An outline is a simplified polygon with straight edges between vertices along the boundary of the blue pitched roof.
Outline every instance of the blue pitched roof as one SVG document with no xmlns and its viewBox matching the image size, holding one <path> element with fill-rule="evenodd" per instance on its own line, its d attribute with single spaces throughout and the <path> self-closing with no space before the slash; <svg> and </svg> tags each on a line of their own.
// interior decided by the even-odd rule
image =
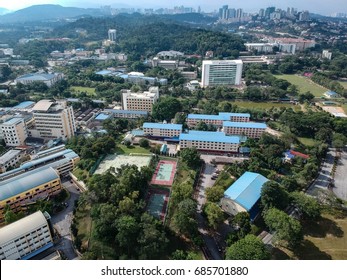
<svg viewBox="0 0 347 280">
<path fill-rule="evenodd" d="M 34 104 L 36 103 L 32 101 L 25 101 L 23 102 L 22 102 L 19 104 L 13 107 L 15 109 L 24 109 L 33 105 Z"/>
<path fill-rule="evenodd" d="M 110 116 L 110 115 L 102 113 L 101 113 L 97 115 L 95 119 L 96 120 L 102 120 L 100 121 L 105 120 L 111 117 Z"/>
<path fill-rule="evenodd" d="M 24 173 L 12 178 L 6 180 L 0 183 L 0 202 L 14 196 L 32 189 L 38 186 L 60 178 L 56 171 L 50 167 L 45 169 L 38 169 Z"/>
<path fill-rule="evenodd" d="M 128 110 L 124 110 L 108 109 L 103 110 L 106 112 L 109 112 L 121 114 L 133 114 L 144 115 L 148 115 L 148 112 L 146 111 L 140 111 Z"/>
<path fill-rule="evenodd" d="M 224 127 L 231 127 L 248 128 L 259 128 L 266 129 L 267 127 L 268 126 L 264 123 L 246 122 L 236 122 L 224 121 L 223 124 Z"/>
<path fill-rule="evenodd" d="M 327 91 L 324 93 L 330 96 L 335 96 L 338 94 L 336 92 L 332 91 Z"/>
<path fill-rule="evenodd" d="M 245 117 L 250 118 L 250 114 L 246 113 L 236 113 L 220 112 L 219 115 L 214 115 L 196 114 L 190 114 L 188 115 L 188 119 L 192 119 L 209 120 L 216 120 L 227 121 L 231 119 L 231 117 Z"/>
<path fill-rule="evenodd" d="M 198 141 L 215 142 L 220 143 L 224 143 L 239 144 L 240 142 L 240 137 L 236 136 L 227 136 L 222 132 L 218 132 L 200 131 L 190 130 L 189 133 L 181 133 L 179 137 L 179 140 Z"/>
<path fill-rule="evenodd" d="M 18 123 L 19 122 L 23 121 L 23 118 L 18 118 L 14 117 L 16 118 L 11 118 L 11 119 L 3 123 L 5 125 L 14 125 Z"/>
<path fill-rule="evenodd" d="M 224 112 L 220 112 L 219 115 L 225 119 L 228 120 L 226 119 L 230 119 L 230 117 L 245 117 L 250 118 L 250 114 L 248 113 L 232 113 Z"/>
<path fill-rule="evenodd" d="M 180 124 L 170 124 L 154 123 L 149 123 L 147 122 L 143 124 L 143 128 L 147 128 L 162 129 L 181 130 L 182 130 L 182 125 Z"/>
<path fill-rule="evenodd" d="M 243 207 L 248 211 L 250 211 L 260 198 L 261 190 L 264 183 L 268 181 L 268 179 L 261 175 L 257 173 L 250 172 L 246 172 L 236 181 L 224 192 L 224 196 L 234 201 Z"/>
</svg>

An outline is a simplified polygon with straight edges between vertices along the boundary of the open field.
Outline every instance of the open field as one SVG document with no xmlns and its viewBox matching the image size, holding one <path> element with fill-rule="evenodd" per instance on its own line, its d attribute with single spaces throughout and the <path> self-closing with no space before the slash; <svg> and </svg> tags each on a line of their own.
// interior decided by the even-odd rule
<svg viewBox="0 0 347 280">
<path fill-rule="evenodd" d="M 311 138 L 298 137 L 298 139 L 303 145 L 308 146 L 313 146 L 318 142 L 313 139 Z"/>
<path fill-rule="evenodd" d="M 78 94 L 79 93 L 86 92 L 88 96 L 96 96 L 95 89 L 96 88 L 85 87 L 74 86 L 70 87 L 70 90 L 73 91 Z"/>
<path fill-rule="evenodd" d="M 321 97 L 328 89 L 316 84 L 312 81 L 304 77 L 295 75 L 275 75 L 276 78 L 287 80 L 289 82 L 297 86 L 299 90 L 300 93 L 304 93 L 308 91 L 309 91 L 316 97 Z"/>
<path fill-rule="evenodd" d="M 127 154 L 127 155 L 136 153 L 139 154 L 150 154 L 150 151 L 147 149 L 143 148 L 139 146 L 130 146 L 128 147 L 124 145 L 117 145 L 116 152 L 118 154 Z"/>
<path fill-rule="evenodd" d="M 143 166 L 148 166 L 150 162 L 151 158 L 151 156 L 134 156 L 122 155 L 112 154 L 114 155 L 109 155 L 101 162 L 99 166 L 95 172 L 95 174 L 101 174 L 103 173 L 111 167 L 115 168 L 115 169 L 119 168 L 123 165 L 129 164 L 130 165 L 136 165 L 139 169 Z"/>
<path fill-rule="evenodd" d="M 345 114 L 347 114 L 347 104 L 342 104 L 341 106 L 344 110 Z"/>
<path fill-rule="evenodd" d="M 232 103 L 232 104 L 240 107 L 254 109 L 271 109 L 272 107 L 277 108 L 285 107 L 286 108 L 292 108 L 296 111 L 298 111 L 300 110 L 300 106 L 291 104 L 292 103 L 281 103 L 265 102 L 261 102 L 241 101 L 236 101 Z"/>
<path fill-rule="evenodd" d="M 345 82 L 339 81 L 340 84 L 346 89 L 347 89 L 347 82 Z"/>
</svg>

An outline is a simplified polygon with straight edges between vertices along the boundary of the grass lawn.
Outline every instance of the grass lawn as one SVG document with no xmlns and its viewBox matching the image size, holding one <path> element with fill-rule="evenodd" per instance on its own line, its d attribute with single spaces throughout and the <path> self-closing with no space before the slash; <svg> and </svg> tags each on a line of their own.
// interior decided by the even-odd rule
<svg viewBox="0 0 347 280">
<path fill-rule="evenodd" d="M 341 106 L 344 110 L 347 115 L 347 102 L 346 104 L 342 104 Z"/>
<path fill-rule="evenodd" d="M 342 81 L 338 82 L 346 89 L 347 89 L 347 82 L 340 82 Z"/>
<path fill-rule="evenodd" d="M 225 191 L 235 180 L 232 178 L 231 178 L 230 174 L 225 171 L 222 171 L 215 182 L 216 183 L 212 186 L 214 187 L 218 186 L 222 186 Z"/>
<path fill-rule="evenodd" d="M 317 142 L 317 141 L 311 138 L 298 137 L 298 139 L 303 145 L 308 146 L 314 146 Z"/>
<path fill-rule="evenodd" d="M 277 108 L 285 107 L 286 108 L 292 108 L 296 111 L 298 111 L 300 110 L 300 106 L 295 105 L 288 103 L 282 103 L 264 102 L 260 102 L 242 101 L 237 101 L 233 102 L 233 105 L 236 105 L 240 107 L 254 109 L 271 109 L 272 107 Z"/>
<path fill-rule="evenodd" d="M 304 77 L 295 75 L 275 75 L 276 78 L 287 80 L 289 82 L 297 86 L 300 92 L 300 93 L 304 93 L 308 91 L 309 91 L 316 97 L 320 97 L 329 89 L 327 89 L 316 84 L 312 81 Z"/>
<path fill-rule="evenodd" d="M 77 177 L 78 180 L 85 180 L 89 178 L 89 172 L 85 170 L 83 170 L 77 167 L 77 169 L 76 167 L 73 171 L 73 175 Z"/>
<path fill-rule="evenodd" d="M 95 89 L 96 88 L 84 87 L 77 86 L 73 86 L 69 88 L 71 89 L 69 90 L 73 91 L 78 94 L 79 93 L 86 92 L 88 96 L 96 96 Z"/>
<path fill-rule="evenodd" d="M 116 153 L 121 154 L 128 154 L 126 155 L 133 153 L 150 154 L 150 153 L 149 149 L 146 149 L 139 146 L 131 146 L 127 147 L 124 145 L 120 145 L 122 144 L 118 145 L 116 149 Z"/>
<path fill-rule="evenodd" d="M 88 248 L 91 236 L 92 222 L 92 220 L 90 216 L 90 212 L 91 208 L 89 204 L 88 206 L 81 208 L 83 207 L 78 207 L 78 209 L 75 214 L 75 218 L 77 222 L 78 235 L 76 235 L 80 238 L 81 242 L 81 248 L 86 249 Z"/>
</svg>

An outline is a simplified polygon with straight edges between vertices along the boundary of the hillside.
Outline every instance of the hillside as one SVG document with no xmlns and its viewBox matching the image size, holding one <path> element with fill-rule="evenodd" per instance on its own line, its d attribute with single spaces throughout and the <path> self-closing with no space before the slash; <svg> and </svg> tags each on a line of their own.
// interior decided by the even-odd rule
<svg viewBox="0 0 347 280">
<path fill-rule="evenodd" d="M 4 8 L 0 8 L 0 15 L 3 15 L 8 13 L 10 11 Z"/>
<path fill-rule="evenodd" d="M 26 8 L 4 15 L 0 16 L 0 22 L 3 23 L 31 22 L 35 21 L 50 20 L 66 18 L 72 18 L 79 17 L 84 15 L 95 16 L 101 16 L 102 14 L 99 9 L 87 9 L 71 7 L 65 7 L 58 5 L 52 5 L 36 5 Z"/>
</svg>

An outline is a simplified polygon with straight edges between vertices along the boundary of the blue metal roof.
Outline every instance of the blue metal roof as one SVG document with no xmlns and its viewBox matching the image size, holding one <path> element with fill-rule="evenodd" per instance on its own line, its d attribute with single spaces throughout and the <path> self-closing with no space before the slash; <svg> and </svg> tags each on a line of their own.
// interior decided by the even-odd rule
<svg viewBox="0 0 347 280">
<path fill-rule="evenodd" d="M 95 74 L 100 75 L 108 75 L 114 73 L 112 71 L 108 70 L 100 70 L 102 71 L 95 72 Z"/>
<path fill-rule="evenodd" d="M 53 168 L 49 167 L 49 168 L 30 171 L 4 181 L 0 182 L 0 201 L 8 199 L 19 194 L 30 190 L 40 185 L 45 184 L 53 180 L 59 179 L 59 175 Z"/>
<path fill-rule="evenodd" d="M 332 91 L 327 91 L 324 93 L 330 96 L 335 96 L 338 94 L 336 92 Z"/>
<path fill-rule="evenodd" d="M 29 74 L 28 74 L 18 77 L 17 80 L 32 80 L 41 81 L 45 81 L 53 79 L 56 75 L 52 74 L 42 73 L 31 73 Z"/>
<path fill-rule="evenodd" d="M 144 136 L 144 131 L 142 130 L 132 130 L 131 134 L 134 136 Z"/>
<path fill-rule="evenodd" d="M 179 137 L 179 140 L 198 141 L 214 142 L 221 143 L 239 144 L 241 139 L 237 136 L 227 136 L 222 132 L 218 132 L 200 131 L 190 130 L 189 133 L 181 133 Z"/>
<path fill-rule="evenodd" d="M 196 114 L 188 114 L 188 117 L 186 118 L 191 119 L 208 120 L 221 120 L 221 121 L 223 120 L 221 116 L 217 115 L 212 115 Z"/>
<path fill-rule="evenodd" d="M 95 119 L 96 120 L 101 120 L 102 121 L 107 119 L 110 118 L 110 115 L 102 113 L 101 113 L 97 115 Z"/>
<path fill-rule="evenodd" d="M 148 128 L 159 129 L 163 129 L 178 130 L 182 130 L 182 125 L 180 124 L 171 124 L 153 123 L 149 123 L 147 122 L 143 124 L 143 128 Z"/>
<path fill-rule="evenodd" d="M 19 104 L 13 107 L 15 109 L 24 109 L 33 105 L 34 104 L 36 103 L 32 101 L 25 101 L 23 102 L 22 102 Z"/>
<path fill-rule="evenodd" d="M 248 211 L 252 209 L 252 208 L 257 202 L 260 199 L 261 189 L 264 183 L 268 181 L 268 179 L 261 175 L 257 173 L 250 172 L 246 172 L 236 181 L 224 192 L 224 196 L 234 201 L 243 207 Z"/>
<path fill-rule="evenodd" d="M 23 118 L 11 118 L 11 119 L 3 123 L 5 125 L 14 125 L 18 123 L 19 122 L 23 121 Z"/>
<path fill-rule="evenodd" d="M 236 122 L 224 121 L 223 124 L 224 127 L 231 127 L 248 128 L 255 128 L 266 129 L 267 127 L 268 126 L 264 123 L 246 122 Z"/>
<path fill-rule="evenodd" d="M 250 118 L 250 114 L 248 113 L 231 113 L 225 112 L 221 112 L 218 114 L 226 120 L 231 118 L 229 117 L 243 117 Z"/>
</svg>

